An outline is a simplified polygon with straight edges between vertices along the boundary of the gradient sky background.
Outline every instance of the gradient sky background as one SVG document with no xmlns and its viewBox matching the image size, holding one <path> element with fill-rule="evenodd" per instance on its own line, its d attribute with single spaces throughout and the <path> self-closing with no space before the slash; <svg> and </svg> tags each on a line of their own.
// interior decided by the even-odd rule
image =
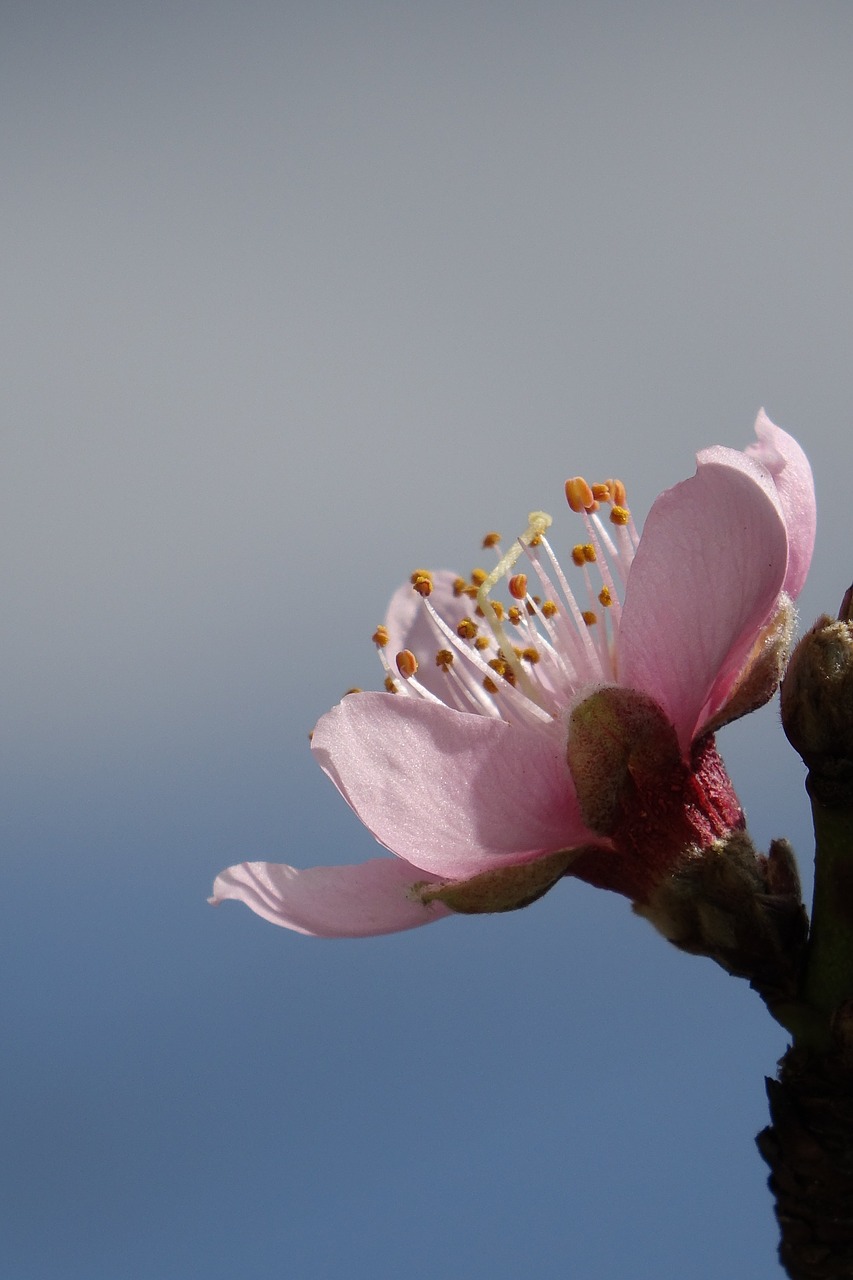
<svg viewBox="0 0 853 1280">
<path fill-rule="evenodd" d="M 747 443 L 758 406 L 800 438 L 814 463 L 820 507 L 819 544 L 801 615 L 836 609 L 850 578 L 853 8 L 849 3 L 383 2 L 29 3 L 0 6 L 2 432 L 0 436 L 2 967 L 0 1274 L 14 1280 L 232 1280 L 233 1276 L 511 1280 L 778 1277 L 772 1207 L 752 1135 L 766 1122 L 763 1085 L 786 1041 L 745 985 L 669 948 L 619 900 L 567 882 L 530 910 L 367 941 L 319 942 L 273 928 L 236 905 L 206 906 L 213 874 L 242 857 L 309 863 L 363 860 L 376 848 L 308 756 L 306 733 L 347 687 L 381 682 L 370 636 L 395 585 L 417 565 L 471 569 L 485 530 L 520 531 L 530 508 L 552 509 L 567 546 L 561 491 L 567 474 L 623 475 L 640 517 L 659 490 L 692 472 L 698 447 Z M 769 708 L 720 735 L 757 841 L 788 834 L 808 871 L 810 826 L 800 767 Z"/>
</svg>

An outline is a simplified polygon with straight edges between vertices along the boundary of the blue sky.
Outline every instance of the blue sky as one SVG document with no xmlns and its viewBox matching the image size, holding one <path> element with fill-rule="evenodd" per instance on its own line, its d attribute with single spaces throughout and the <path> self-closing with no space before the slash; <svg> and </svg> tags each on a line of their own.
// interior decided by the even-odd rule
<svg viewBox="0 0 853 1280">
<path fill-rule="evenodd" d="M 801 601 L 803 620 L 836 607 L 850 581 L 851 87 L 853 11 L 840 4 L 400 3 L 60 5 L 37 1 L 0 12 L 2 306 L 0 468 L 3 826 L 0 1271 L 18 1280 L 230 1280 L 231 1276 L 386 1278 L 776 1277 L 775 1226 L 753 1135 L 766 1122 L 763 1086 L 786 1042 L 753 995 L 705 961 L 678 956 L 619 900 L 567 882 L 530 910 L 367 941 L 323 943 L 271 928 L 238 906 L 207 907 L 212 876 L 241 857 L 321 864 L 371 857 L 376 848 L 308 756 L 307 732 L 348 687 L 381 683 L 370 638 L 393 588 L 416 566 L 471 568 L 485 530 L 519 531 L 530 508 L 560 513 L 565 476 L 621 474 L 640 517 L 659 490 L 690 473 L 697 448 L 747 442 L 758 406 L 801 439 L 814 465 L 821 512 L 814 571 Z M 791 837 L 808 876 L 809 822 L 802 777 L 770 707 L 719 737 L 758 843 Z"/>
</svg>

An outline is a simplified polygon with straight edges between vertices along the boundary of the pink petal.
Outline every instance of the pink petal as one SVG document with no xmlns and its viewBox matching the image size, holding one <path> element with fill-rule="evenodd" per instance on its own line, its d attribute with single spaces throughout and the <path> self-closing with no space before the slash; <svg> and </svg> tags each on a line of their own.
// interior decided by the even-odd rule
<svg viewBox="0 0 853 1280">
<path fill-rule="evenodd" d="M 778 492 L 788 531 L 789 549 L 788 569 L 783 588 L 794 600 L 804 585 L 813 552 L 816 528 L 816 504 L 812 472 L 807 457 L 795 439 L 772 423 L 762 408 L 756 419 L 755 430 L 758 440 L 747 447 L 746 453 L 763 464 L 771 474 Z"/>
<path fill-rule="evenodd" d="M 406 583 L 395 591 L 390 602 L 385 622 L 389 637 L 386 651 L 393 670 L 396 654 L 404 649 L 410 650 L 419 661 L 418 680 L 443 701 L 446 697 L 448 675 L 435 664 L 435 656 L 438 651 L 447 647 L 447 641 L 435 625 L 421 597 L 413 589 L 411 583 Z M 459 575 L 449 570 L 440 570 L 433 574 L 433 590 L 429 601 L 441 617 L 454 631 L 461 619 L 471 612 L 475 604 L 467 596 L 454 596 L 453 585 Z"/>
<path fill-rule="evenodd" d="M 353 809 L 378 840 L 400 856 L 429 873 L 458 880 L 497 866 L 508 858 L 522 862 L 537 854 L 568 848 L 588 840 L 565 759 L 565 728 L 556 725 L 528 728 L 400 695 L 365 693 L 348 696 L 319 721 L 311 743 L 319 761 Z"/>
<path fill-rule="evenodd" d="M 351 937 L 372 936 L 406 930 L 437 921 L 452 912 L 439 900 L 426 905 L 408 896 L 412 885 L 424 881 L 423 872 L 398 859 L 380 858 L 360 864 L 299 870 L 288 865 L 262 862 L 246 862 L 228 868 L 216 878 L 211 903 L 217 905 L 227 899 L 241 901 L 264 919 L 300 933 L 321 937 Z"/>
<path fill-rule="evenodd" d="M 721 702 L 741 671 L 761 627 L 776 602 L 786 575 L 788 556 L 786 529 L 779 497 L 767 471 L 741 452 L 716 446 L 699 454 L 697 474 L 658 496 L 647 519 L 628 580 L 617 649 L 619 682 L 649 693 L 671 717 L 685 753 L 699 725 L 699 718 L 714 688 Z"/>
</svg>

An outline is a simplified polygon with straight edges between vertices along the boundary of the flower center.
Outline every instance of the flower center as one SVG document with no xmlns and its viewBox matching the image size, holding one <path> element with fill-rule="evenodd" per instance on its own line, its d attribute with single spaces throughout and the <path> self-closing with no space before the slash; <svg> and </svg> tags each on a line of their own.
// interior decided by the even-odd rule
<svg viewBox="0 0 853 1280">
<path fill-rule="evenodd" d="M 626 505 L 624 484 L 612 479 L 593 486 L 576 476 L 565 483 L 568 506 L 584 520 L 585 539 L 571 547 L 571 566 L 567 576 L 545 535 L 553 520 L 544 512 L 531 512 L 526 530 L 504 552 L 499 533 L 487 533 L 482 545 L 498 555 L 494 570 L 474 569 L 468 579 L 416 569 L 410 580 L 423 616 L 409 627 L 405 646 L 395 651 L 389 627 L 379 626 L 373 637 L 385 669 L 387 690 L 510 721 L 547 723 L 557 719 L 584 685 L 616 682 L 616 642 L 621 614 L 621 598 L 639 538 Z M 609 530 L 599 513 L 604 505 L 609 505 Z M 503 583 L 509 599 L 498 599 L 496 592 Z M 568 576 L 580 578 L 573 589 Z"/>
</svg>

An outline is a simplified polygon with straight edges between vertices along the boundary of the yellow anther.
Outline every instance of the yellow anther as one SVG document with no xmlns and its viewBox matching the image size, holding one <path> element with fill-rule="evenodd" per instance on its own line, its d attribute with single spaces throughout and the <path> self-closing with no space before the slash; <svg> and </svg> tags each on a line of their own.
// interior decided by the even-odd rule
<svg viewBox="0 0 853 1280">
<path fill-rule="evenodd" d="M 610 521 L 615 525 L 620 526 L 624 526 L 628 524 L 630 519 L 630 511 L 625 507 L 618 505 L 614 505 L 610 514 Z"/>
<path fill-rule="evenodd" d="M 364 691 L 359 687 L 351 687 L 344 692 L 346 693 L 342 696 L 348 696 L 354 694 L 358 694 Z"/>
<path fill-rule="evenodd" d="M 511 606 L 508 610 L 508 619 L 512 624 L 517 626 L 520 624 L 522 617 L 521 610 L 516 606 Z"/>
<path fill-rule="evenodd" d="M 440 649 L 435 656 L 435 664 L 444 671 L 447 672 L 453 664 L 454 656 L 450 650 L 446 649 Z"/>
<path fill-rule="evenodd" d="M 396 654 L 396 662 L 397 668 L 401 676 L 405 679 L 411 679 L 416 673 L 418 669 L 418 662 L 415 656 L 410 650 L 405 649 Z"/>
<path fill-rule="evenodd" d="M 558 607 L 552 600 L 546 600 L 541 607 L 541 612 L 546 619 L 549 619 L 555 616 L 559 612 Z"/>
<path fill-rule="evenodd" d="M 597 615 L 592 611 L 583 611 L 582 616 L 583 620 L 588 627 L 595 625 L 598 621 Z"/>
<path fill-rule="evenodd" d="M 517 600 L 524 600 L 527 593 L 527 576 L 523 572 L 510 577 L 508 584 L 508 589 L 512 597 Z"/>
<path fill-rule="evenodd" d="M 583 549 L 584 560 L 588 563 L 594 563 L 597 558 L 595 547 L 590 543 L 583 544 L 582 551 Z"/>
<path fill-rule="evenodd" d="M 611 501 L 611 494 L 608 482 L 603 483 L 596 483 L 591 486 L 592 493 L 595 500 L 599 502 L 607 502 Z"/>
<path fill-rule="evenodd" d="M 505 613 L 504 605 L 499 601 L 490 601 L 494 614 L 494 616 L 499 622 L 504 620 Z"/>
<path fill-rule="evenodd" d="M 380 648 L 384 647 L 388 643 L 389 635 L 387 628 L 383 625 L 379 625 L 374 633 L 372 637 L 374 643 Z"/>
<path fill-rule="evenodd" d="M 537 664 L 540 660 L 540 655 L 537 649 L 533 647 L 528 647 L 523 650 L 521 655 L 523 659 L 532 664 Z"/>
<path fill-rule="evenodd" d="M 502 650 L 497 657 L 493 658 L 488 661 L 488 666 L 506 681 L 512 685 L 516 685 L 516 675 Z"/>
<path fill-rule="evenodd" d="M 433 580 L 431 574 L 424 572 L 413 574 L 411 579 L 413 588 L 421 597 L 426 598 L 432 593 L 433 587 Z"/>
<path fill-rule="evenodd" d="M 581 567 L 586 563 L 586 559 L 584 551 L 584 546 L 581 544 L 576 544 L 572 549 L 571 553 L 572 561 L 576 566 Z"/>
<path fill-rule="evenodd" d="M 598 594 L 598 599 L 601 605 L 606 608 L 612 606 L 612 595 L 608 587 L 604 586 Z"/>
<path fill-rule="evenodd" d="M 393 694 L 398 694 L 398 689 L 396 683 L 392 677 L 389 675 L 385 677 L 384 685 L 386 692 Z"/>
<path fill-rule="evenodd" d="M 501 535 L 497 532 L 491 531 L 486 534 L 483 540 L 482 545 L 484 549 L 492 548 L 501 542 Z"/>
<path fill-rule="evenodd" d="M 583 477 L 577 476 L 565 480 L 565 494 L 571 510 L 577 513 L 581 513 L 591 508 L 595 500 L 592 489 Z"/>
<path fill-rule="evenodd" d="M 490 641 L 488 637 L 484 635 L 478 635 L 474 642 L 474 646 L 478 651 L 482 651 L 488 649 L 490 644 Z"/>
<path fill-rule="evenodd" d="M 472 639 L 477 636 L 478 628 L 471 618 L 465 616 L 457 625 L 456 631 L 460 638 L 467 639 Z"/>
<path fill-rule="evenodd" d="M 489 576 L 488 572 L 481 568 L 474 568 L 471 573 L 471 580 L 474 585 L 479 588 L 486 580 Z"/>
<path fill-rule="evenodd" d="M 468 585 L 464 578 L 458 577 L 454 580 L 453 587 L 453 595 L 457 598 L 465 592 Z"/>
<path fill-rule="evenodd" d="M 420 569 L 416 569 L 410 576 L 410 581 L 413 585 L 422 578 L 428 578 L 432 583 L 433 575 L 429 569 Z"/>
</svg>

